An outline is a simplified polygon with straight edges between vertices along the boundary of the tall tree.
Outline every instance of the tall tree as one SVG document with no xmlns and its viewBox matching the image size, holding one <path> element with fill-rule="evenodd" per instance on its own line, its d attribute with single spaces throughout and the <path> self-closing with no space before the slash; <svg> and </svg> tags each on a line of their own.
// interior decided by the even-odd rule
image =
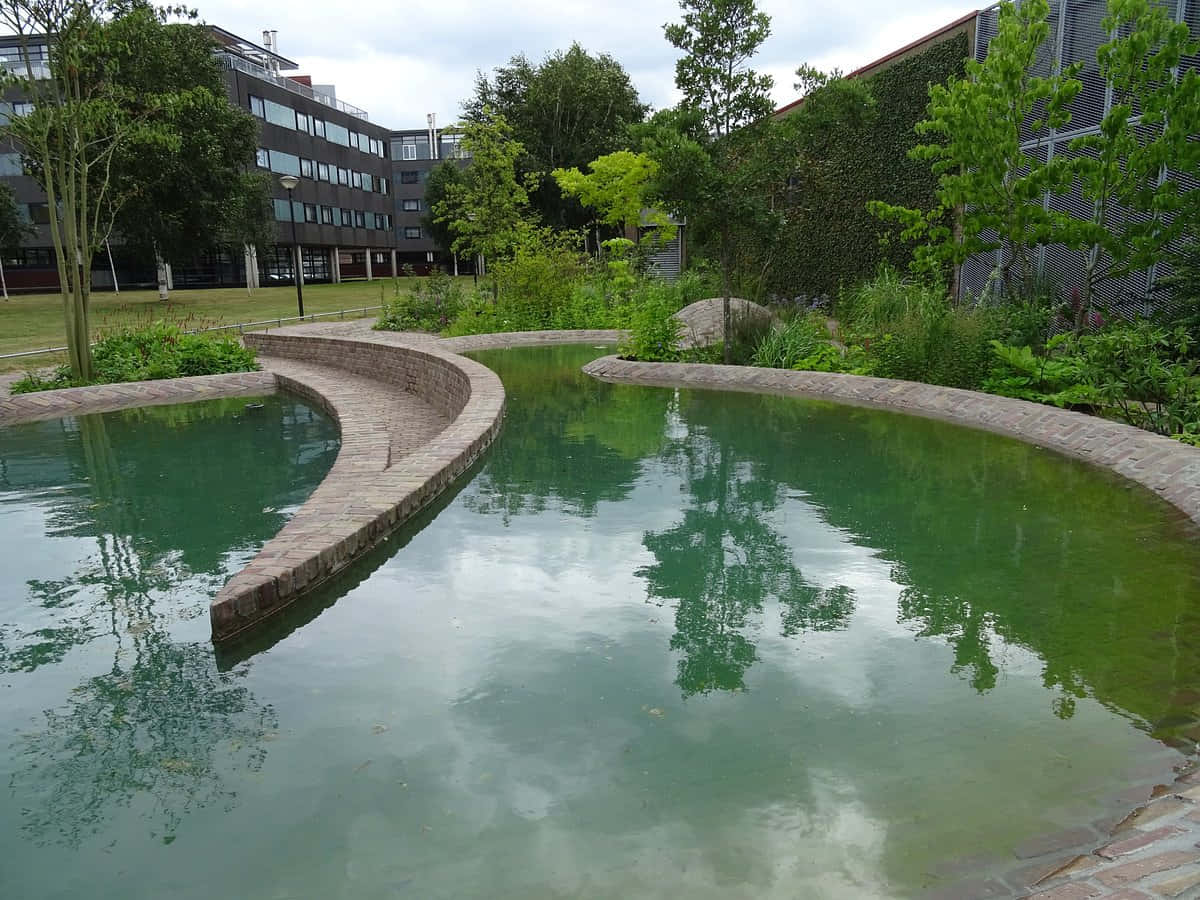
<svg viewBox="0 0 1200 900">
<path fill-rule="evenodd" d="M 11 188 L 6 184 L 0 183 L 0 254 L 6 255 L 18 249 L 26 238 L 36 232 L 20 213 Z M 0 260 L 0 290 L 4 299 L 9 299 L 3 267 L 3 260 Z"/>
<path fill-rule="evenodd" d="M 585 174 L 577 168 L 555 169 L 552 174 L 564 195 L 576 198 L 586 207 L 593 211 L 597 223 L 627 231 L 640 225 L 645 215 L 664 240 L 674 238 L 675 227 L 668 215 L 660 209 L 651 208 L 648 198 L 659 169 L 658 163 L 647 155 L 626 150 L 621 150 L 597 158 L 589 164 L 590 171 Z"/>
<path fill-rule="evenodd" d="M 438 210 L 447 210 L 442 206 L 450 194 L 453 186 L 459 186 L 465 184 L 465 174 L 463 168 L 454 161 L 448 160 L 430 170 L 424 193 L 425 201 L 428 213 L 424 218 L 423 224 L 438 247 L 447 252 L 452 252 L 454 234 L 446 220 L 439 218 Z"/>
<path fill-rule="evenodd" d="M 1004 254 L 998 273 L 1007 293 L 1031 282 L 1034 276 L 1033 248 L 1049 239 L 1058 215 L 1043 202 L 1047 193 L 1064 193 L 1071 182 L 1066 158 L 1058 155 L 1046 162 L 1036 148 L 1026 147 L 1025 126 L 1037 134 L 1067 124 L 1070 104 L 1082 88 L 1076 63 L 1048 76 L 1035 74 L 1040 49 L 1050 35 L 1048 0 L 1026 0 L 1018 5 L 1006 1 L 1000 5 L 996 35 L 990 43 L 985 61 L 967 60 L 967 77 L 947 85 L 931 85 L 927 118 L 916 126 L 918 133 L 933 139 L 913 149 L 911 157 L 929 160 L 938 179 L 937 203 L 931 210 L 916 210 L 875 201 L 869 207 L 878 217 L 904 225 L 903 238 L 927 241 L 917 251 L 915 266 L 926 271 L 940 271 L 947 265 L 958 265 L 974 254 L 1001 250 Z"/>
<path fill-rule="evenodd" d="M 629 126 L 643 121 L 647 110 L 621 63 L 608 54 L 591 55 L 576 42 L 569 49 L 551 54 L 535 65 L 522 55 L 513 56 L 508 65 L 495 69 L 491 77 L 478 73 L 474 96 L 464 103 L 464 116 L 469 121 L 483 121 L 487 109 L 504 116 L 512 127 L 514 137 L 525 149 L 519 162 L 521 174 L 538 173 L 538 179 L 531 192 L 531 204 L 551 226 L 577 228 L 588 222 L 588 215 L 577 202 L 563 196 L 549 172 L 557 168 L 581 168 L 596 158 L 627 147 Z"/>
<path fill-rule="evenodd" d="M 461 126 L 463 148 L 470 154 L 471 162 L 461 182 L 448 184 L 443 199 L 432 208 L 434 221 L 444 225 L 453 236 L 451 247 L 454 253 L 482 256 L 489 260 L 508 256 L 519 241 L 522 228 L 528 221 L 529 201 L 526 185 L 517 175 L 516 163 L 524 151 L 523 145 L 514 139 L 512 129 L 502 114 L 485 109 L 480 120 L 466 122 Z"/>
<path fill-rule="evenodd" d="M 770 17 L 756 9 L 754 0 L 681 0 L 682 22 L 663 26 L 668 40 L 685 54 L 676 64 L 676 85 L 685 98 L 677 112 L 656 118 L 653 128 L 643 132 L 647 150 L 661 168 L 657 196 L 666 207 L 686 215 L 690 229 L 714 236 L 723 277 L 724 359 L 730 362 L 732 272 L 735 235 L 740 231 L 762 234 L 777 226 L 778 217 L 771 206 L 769 184 L 781 175 L 777 160 L 763 150 L 777 146 L 770 94 L 772 79 L 749 68 L 750 60 L 769 33 Z"/>
<path fill-rule="evenodd" d="M 1200 170 L 1200 72 L 1181 66 L 1186 57 L 1200 55 L 1200 41 L 1191 37 L 1187 23 L 1176 23 L 1161 5 L 1143 0 L 1109 0 L 1109 13 L 1102 25 L 1105 33 L 1117 36 L 1097 50 L 1099 71 L 1114 98 L 1096 133 L 1072 140 L 1072 172 L 1091 211 L 1090 218 L 1064 218 L 1060 228 L 1064 243 L 1085 252 L 1084 277 L 1076 317 L 1076 331 L 1087 321 L 1095 287 L 1103 280 L 1154 264 L 1179 238 L 1195 235 L 1200 227 L 1200 188 L 1188 186 L 1178 175 Z"/>
<path fill-rule="evenodd" d="M 269 242 L 268 181 L 252 167 L 258 139 L 258 123 L 248 112 L 229 103 L 210 31 L 204 26 L 187 23 L 162 24 L 153 8 L 139 4 L 107 24 L 115 56 L 107 61 L 114 77 L 131 97 L 171 94 L 171 102 L 163 103 L 155 119 L 174 139 L 165 142 L 156 134 L 135 137 L 114 157 L 114 192 L 125 199 L 116 216 L 114 229 L 129 248 L 155 258 L 161 269 L 164 258 L 176 262 L 192 261 L 201 253 L 235 240 L 257 243 Z M 165 299 L 165 278 L 160 278 L 160 296 Z"/>
</svg>

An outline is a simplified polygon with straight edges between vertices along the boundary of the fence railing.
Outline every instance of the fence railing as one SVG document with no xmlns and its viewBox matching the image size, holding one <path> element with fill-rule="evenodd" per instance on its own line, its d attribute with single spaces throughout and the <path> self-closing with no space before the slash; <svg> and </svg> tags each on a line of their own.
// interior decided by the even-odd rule
<svg viewBox="0 0 1200 900">
<path fill-rule="evenodd" d="M 295 93 L 336 109 L 363 120 L 368 120 L 368 115 L 366 111 L 353 105 L 319 92 L 308 86 L 289 78 L 277 74 L 237 56 L 230 54 L 217 54 L 227 67 L 243 72 L 261 80 L 270 82 Z"/>
<path fill-rule="evenodd" d="M 285 323 L 313 321 L 336 316 L 340 319 L 362 317 L 366 314 L 384 308 L 378 305 L 365 307 L 344 309 L 333 312 L 308 314 L 304 316 L 277 317 L 254 322 L 245 322 L 186 330 L 184 334 L 194 334 L 237 330 L 239 334 L 248 329 L 263 329 L 267 330 L 271 327 L 282 327 Z M 0 360 L 23 358 L 53 353 L 66 352 L 68 348 L 64 346 L 0 354 Z"/>
</svg>

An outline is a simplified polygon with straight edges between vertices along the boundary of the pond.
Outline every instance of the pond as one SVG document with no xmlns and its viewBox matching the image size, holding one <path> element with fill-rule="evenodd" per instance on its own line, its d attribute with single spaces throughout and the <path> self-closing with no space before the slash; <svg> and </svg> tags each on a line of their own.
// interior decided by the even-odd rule
<svg viewBox="0 0 1200 900">
<path fill-rule="evenodd" d="M 252 641 L 215 654 L 207 642 L 207 599 L 319 479 L 336 448 L 327 422 L 289 399 L 251 413 L 241 400 L 209 418 L 144 411 L 103 418 L 109 454 L 81 420 L 0 430 L 0 623 L 0 785 L 0 895 L 28 897 L 469 897 L 915 897 L 970 873 L 1016 864 L 1010 849 L 1033 835 L 1124 814 L 1128 784 L 1165 775 L 1200 729 L 1200 558 L 1192 525 L 1136 484 L 1016 441 L 913 417 L 791 398 L 604 385 L 578 371 L 600 348 L 564 347 L 474 353 L 505 380 L 509 409 L 502 437 L 464 482 L 384 547 Z"/>
</svg>

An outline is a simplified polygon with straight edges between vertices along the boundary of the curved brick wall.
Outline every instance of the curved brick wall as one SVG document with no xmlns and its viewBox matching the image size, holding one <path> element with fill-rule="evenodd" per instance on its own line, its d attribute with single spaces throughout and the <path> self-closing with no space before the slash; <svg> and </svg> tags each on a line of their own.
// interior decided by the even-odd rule
<svg viewBox="0 0 1200 900">
<path fill-rule="evenodd" d="M 910 382 L 843 374 L 703 364 L 634 362 L 607 355 L 584 366 L 584 372 L 605 382 L 770 393 L 828 399 L 837 402 L 891 409 L 1009 435 L 1108 468 L 1154 491 L 1200 524 L 1200 449 L 1133 427 L 1076 412 L 978 392 Z"/>
<path fill-rule="evenodd" d="M 323 375 L 297 381 L 281 374 L 282 383 L 321 402 L 336 418 L 342 430 L 342 449 L 333 467 L 309 499 L 257 556 L 222 588 L 209 608 L 214 641 L 227 640 L 286 607 L 302 594 L 328 579 L 390 534 L 468 468 L 490 444 L 503 424 L 504 390 L 497 376 L 481 364 L 429 345 L 411 346 L 361 339 L 256 333 L 244 336 L 247 345 L 272 356 L 296 359 L 319 366 Z M 338 370 L 373 379 L 422 398 L 452 421 L 433 440 L 395 460 L 391 458 L 391 437 L 373 401 L 354 387 L 338 384 Z"/>
</svg>

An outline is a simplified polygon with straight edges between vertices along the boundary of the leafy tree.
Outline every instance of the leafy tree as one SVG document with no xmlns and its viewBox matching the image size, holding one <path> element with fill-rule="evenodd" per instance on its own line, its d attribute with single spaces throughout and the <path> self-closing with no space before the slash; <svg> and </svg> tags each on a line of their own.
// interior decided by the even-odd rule
<svg viewBox="0 0 1200 900">
<path fill-rule="evenodd" d="M 999 272 L 1006 289 L 1033 283 L 1032 248 L 1050 239 L 1058 216 L 1043 204 L 1047 192 L 1064 192 L 1070 180 L 1065 158 L 1058 157 L 1043 163 L 1034 149 L 1022 149 L 1022 125 L 1028 122 L 1034 132 L 1061 127 L 1069 121 L 1069 106 L 1082 87 L 1075 64 L 1047 77 L 1033 74 L 1039 50 L 1050 34 L 1048 0 L 1027 0 L 1018 6 L 1008 1 L 1000 5 L 997 34 L 991 41 L 985 62 L 966 61 L 967 77 L 947 85 L 931 85 L 927 118 L 917 125 L 917 131 L 934 139 L 913 149 L 911 157 L 929 160 L 938 179 L 937 204 L 927 211 L 874 202 L 869 205 L 876 216 L 903 224 L 902 238 L 927 241 L 918 248 L 915 269 L 940 273 L 947 264 L 959 264 L 974 254 L 1004 249 L 1006 255 Z"/>
<path fill-rule="evenodd" d="M 460 190 L 465 181 L 464 169 L 453 161 L 446 161 L 430 170 L 424 193 L 428 214 L 424 217 L 423 224 L 438 247 L 450 253 L 454 235 L 447 221 L 438 218 L 437 210 L 446 202 L 453 186 L 455 190 Z"/>
<path fill-rule="evenodd" d="M 589 221 L 586 212 L 576 203 L 562 195 L 555 180 L 546 174 L 557 168 L 581 168 L 594 159 L 626 147 L 629 126 L 642 122 L 647 111 L 625 70 L 616 59 L 606 54 L 592 55 L 575 42 L 569 49 L 551 54 L 536 66 L 523 55 L 514 56 L 507 66 L 497 68 L 490 79 L 481 72 L 477 76 L 474 96 L 463 104 L 467 121 L 485 122 L 489 111 L 502 115 L 511 125 L 515 139 L 525 148 L 518 165 L 522 175 L 538 172 L 538 181 L 531 191 L 531 205 L 554 227 L 578 228 Z"/>
<path fill-rule="evenodd" d="M 113 191 L 123 199 L 113 227 L 127 246 L 158 259 L 191 260 L 201 251 L 238 239 L 260 244 L 270 242 L 267 177 L 251 170 L 259 131 L 252 115 L 228 102 L 222 71 L 213 51 L 213 41 L 206 27 L 187 23 L 163 24 L 150 6 L 138 5 L 107 23 L 109 59 L 103 61 L 130 98 L 169 94 L 154 117 L 158 128 L 148 134 L 136 134 L 113 159 Z M 165 277 L 161 279 L 160 296 L 165 299 Z"/>
<path fill-rule="evenodd" d="M 1110 0 L 1103 30 L 1118 37 L 1098 48 L 1099 72 L 1112 91 L 1113 101 L 1097 133 L 1072 140 L 1072 172 L 1093 215 L 1085 219 L 1063 219 L 1062 243 L 1086 251 L 1084 279 L 1075 322 L 1077 332 L 1087 320 L 1095 286 L 1104 279 L 1154 264 L 1177 239 L 1200 230 L 1200 188 L 1186 189 L 1176 177 L 1162 177 L 1167 170 L 1194 174 L 1200 167 L 1200 88 L 1200 75 L 1195 68 L 1180 68 L 1185 57 L 1200 54 L 1200 40 L 1192 39 L 1187 23 L 1176 23 L 1162 6 L 1143 0 Z M 1116 212 L 1120 209 L 1142 212 L 1141 217 Z"/>
<path fill-rule="evenodd" d="M 21 216 L 11 188 L 6 184 L 0 183 L 0 254 L 6 255 L 20 248 L 23 240 L 35 233 L 33 227 Z M 2 259 L 0 262 L 0 289 L 5 300 L 9 300 Z"/>
<path fill-rule="evenodd" d="M 455 254 L 480 255 L 488 259 L 505 257 L 510 254 L 518 243 L 529 212 L 529 199 L 526 185 L 517 177 L 516 164 L 524 150 L 523 145 L 514 139 L 512 129 L 503 115 L 485 109 L 482 120 L 464 122 L 462 146 L 471 154 L 471 162 L 461 182 L 447 184 L 444 197 L 432 210 L 435 223 L 443 224 L 453 236 L 451 247 Z"/>
<path fill-rule="evenodd" d="M 590 172 L 584 174 L 578 168 L 556 169 L 552 174 L 564 195 L 578 199 L 584 206 L 594 210 L 597 223 L 626 231 L 639 226 L 646 215 L 647 223 L 657 226 L 655 234 L 660 240 L 668 241 L 674 238 L 676 229 L 668 214 L 651 205 L 648 198 L 659 169 L 657 162 L 645 154 L 622 150 L 596 158 L 589 165 Z"/>
<path fill-rule="evenodd" d="M 756 8 L 754 0 L 681 0 L 680 5 L 684 12 L 683 21 L 663 26 L 668 42 L 686 54 L 676 62 L 676 85 L 684 97 L 683 106 L 701 111 L 706 130 L 717 138 L 728 135 L 737 128 L 771 115 L 773 108 L 769 95 L 774 80 L 768 75 L 759 75 L 747 66 L 770 32 L 770 17 Z"/>
</svg>

